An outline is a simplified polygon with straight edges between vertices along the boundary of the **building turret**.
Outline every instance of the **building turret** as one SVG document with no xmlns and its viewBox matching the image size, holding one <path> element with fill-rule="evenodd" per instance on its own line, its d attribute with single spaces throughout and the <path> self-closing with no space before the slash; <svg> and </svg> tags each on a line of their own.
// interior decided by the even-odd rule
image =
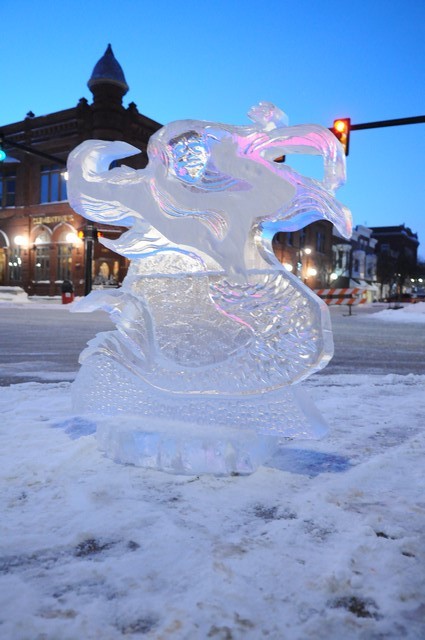
<svg viewBox="0 0 425 640">
<path fill-rule="evenodd" d="M 96 64 L 88 82 L 88 86 L 93 95 L 93 103 L 92 107 L 93 117 L 93 133 L 95 138 L 109 140 L 116 139 L 123 128 L 124 107 L 122 105 L 122 98 L 127 92 L 129 88 L 122 69 L 115 57 L 110 44 L 109 43 L 106 51 Z"/>
<path fill-rule="evenodd" d="M 121 97 L 126 94 L 129 88 L 122 69 L 114 55 L 110 44 L 109 44 L 103 56 L 97 63 L 94 68 L 91 76 L 88 82 L 88 86 L 96 98 L 97 89 L 103 85 L 112 85 L 120 89 Z"/>
</svg>

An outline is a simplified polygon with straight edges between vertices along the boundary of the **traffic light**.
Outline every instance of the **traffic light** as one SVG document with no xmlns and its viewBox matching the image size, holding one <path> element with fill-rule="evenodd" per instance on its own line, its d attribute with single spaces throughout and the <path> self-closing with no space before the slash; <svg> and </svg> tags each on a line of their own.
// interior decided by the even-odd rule
<svg viewBox="0 0 425 640">
<path fill-rule="evenodd" d="M 78 237 L 82 240 L 97 241 L 99 237 L 103 237 L 103 233 L 98 230 L 93 224 L 88 223 L 82 227 L 78 230 Z"/>
<path fill-rule="evenodd" d="M 350 137 L 351 119 L 349 118 L 342 118 L 334 120 L 332 131 L 338 139 L 342 145 L 344 150 L 345 155 L 348 156 L 349 152 L 349 143 Z"/>
</svg>

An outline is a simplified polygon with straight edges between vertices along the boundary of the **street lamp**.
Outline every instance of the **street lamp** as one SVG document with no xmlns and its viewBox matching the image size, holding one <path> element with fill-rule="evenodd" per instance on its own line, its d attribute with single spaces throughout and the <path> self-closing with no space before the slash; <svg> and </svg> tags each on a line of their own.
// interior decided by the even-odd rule
<svg viewBox="0 0 425 640">
<path fill-rule="evenodd" d="M 307 284 L 307 278 L 317 274 L 317 272 L 314 268 L 309 266 L 309 257 L 312 253 L 312 249 L 309 247 L 305 247 L 300 250 L 299 272 L 300 271 L 299 277 L 301 278 L 302 273 L 303 269 L 302 257 L 303 255 L 307 256 L 306 260 L 306 264 L 304 270 L 304 283 Z"/>
<path fill-rule="evenodd" d="M 72 244 L 74 245 L 80 242 L 80 238 L 78 236 L 75 232 L 69 232 L 66 236 L 66 241 L 68 244 Z"/>
<path fill-rule="evenodd" d="M 19 247 L 26 248 L 28 247 L 28 238 L 25 238 L 27 237 L 21 235 L 17 235 L 16 237 L 15 235 L 14 241 L 15 245 Z"/>
<path fill-rule="evenodd" d="M 308 256 L 312 253 L 312 249 L 309 247 L 305 247 L 303 248 L 299 247 L 298 249 L 297 262 L 297 275 L 301 280 L 302 276 L 303 266 L 303 260 L 302 262 L 303 255 L 307 255 L 307 263 L 306 267 L 308 270 Z"/>
</svg>

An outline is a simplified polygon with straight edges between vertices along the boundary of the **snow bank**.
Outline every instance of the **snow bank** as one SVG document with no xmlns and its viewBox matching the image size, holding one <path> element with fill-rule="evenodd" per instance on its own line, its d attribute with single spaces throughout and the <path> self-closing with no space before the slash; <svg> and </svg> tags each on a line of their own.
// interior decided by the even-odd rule
<svg viewBox="0 0 425 640">
<path fill-rule="evenodd" d="M 142 638 L 202 638 L 323 640 L 425 637 L 425 553 L 423 543 L 425 516 L 423 463 L 425 443 L 423 412 L 425 376 L 382 376 L 348 375 L 315 376 L 305 385 L 328 420 L 331 433 L 323 441 L 286 443 L 267 466 L 249 477 L 177 476 L 112 463 L 98 451 L 91 421 L 71 414 L 70 383 L 45 384 L 29 383 L 0 388 L 0 474 L 1 480 L 0 635 L 11 640 L 37 638 L 51 640 Z"/>
<path fill-rule="evenodd" d="M 367 316 L 369 318 L 383 320 L 389 322 L 398 322 L 402 323 L 407 322 L 425 323 L 425 302 L 421 302 L 414 304 L 407 304 L 400 308 L 390 309 L 386 309 Z"/>
<path fill-rule="evenodd" d="M 29 297 L 21 287 L 0 287 L 0 307 L 7 308 L 21 308 L 23 305 L 27 305 L 35 309 L 46 309 L 54 307 L 67 309 L 69 311 L 73 303 L 63 305 L 61 296 L 33 296 Z"/>
<path fill-rule="evenodd" d="M 25 291 L 21 287 L 5 286 L 0 286 L 0 303 L 11 302 L 15 303 L 24 304 L 28 302 L 28 296 Z"/>
</svg>

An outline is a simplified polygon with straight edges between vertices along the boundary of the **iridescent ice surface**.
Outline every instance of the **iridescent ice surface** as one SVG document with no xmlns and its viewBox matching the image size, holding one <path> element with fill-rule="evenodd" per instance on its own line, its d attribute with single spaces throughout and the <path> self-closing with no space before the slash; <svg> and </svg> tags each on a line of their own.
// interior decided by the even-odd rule
<svg viewBox="0 0 425 640">
<path fill-rule="evenodd" d="M 74 150 L 68 160 L 68 196 L 73 209 L 90 220 L 129 228 L 116 240 L 101 238 L 102 244 L 132 260 L 121 289 L 95 291 L 76 305 L 75 311 L 108 310 L 117 330 L 98 334 L 80 356 L 81 367 L 73 386 L 74 410 L 95 415 L 100 447 L 115 460 L 178 473 L 250 473 L 272 454 L 279 441 L 285 438 L 317 438 L 326 431 L 325 423 L 297 383 L 324 367 L 334 354 L 328 307 L 295 276 L 286 270 L 274 256 L 271 240 L 277 231 L 294 231 L 322 218 L 331 222 L 345 238 L 351 236 L 351 214 L 333 195 L 345 179 L 345 157 L 338 141 L 328 129 L 317 125 L 288 126 L 285 114 L 270 103 L 261 103 L 248 111 L 252 125 L 238 126 L 191 120 L 173 122 L 159 130 L 149 141 L 147 168 L 137 171 L 124 166 L 109 169 L 112 162 L 140 152 L 125 142 L 86 141 Z M 325 169 L 322 182 L 302 175 L 275 159 L 295 153 L 321 155 Z"/>
</svg>

